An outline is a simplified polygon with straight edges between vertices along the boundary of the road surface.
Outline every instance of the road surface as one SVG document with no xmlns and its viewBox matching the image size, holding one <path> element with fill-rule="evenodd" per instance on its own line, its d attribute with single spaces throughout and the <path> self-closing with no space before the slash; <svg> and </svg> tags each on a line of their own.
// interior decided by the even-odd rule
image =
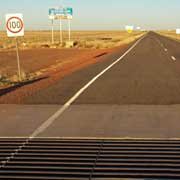
<svg viewBox="0 0 180 180">
<path fill-rule="evenodd" d="M 74 73 L 48 88 L 41 90 L 24 100 L 24 104 L 34 104 L 25 106 L 17 105 L 2 105 L 0 110 L 2 122 L 0 128 L 0 136 L 7 137 L 15 136 L 26 137 L 30 136 L 51 137 L 85 137 L 122 138 L 126 137 L 135 138 L 180 138 L 180 130 L 179 132 L 180 104 L 180 44 L 173 40 L 161 36 L 155 33 L 151 32 L 145 36 L 134 44 L 129 47 L 130 48 L 126 53 L 122 51 L 111 54 L 102 62 L 83 69 Z"/>
<path fill-rule="evenodd" d="M 119 62 L 105 73 L 88 88 L 73 104 L 105 104 L 112 105 L 110 104 L 127 105 L 131 104 L 152 105 L 159 105 L 180 104 L 180 47 L 179 43 L 153 33 L 149 33 L 140 43 Z M 122 55 L 117 53 L 109 56 L 105 62 L 95 65 L 72 74 L 71 76 L 65 78 L 61 81 L 53 86 L 42 90 L 38 92 L 24 101 L 25 103 L 38 104 L 63 104 L 96 75 Z"/>
</svg>

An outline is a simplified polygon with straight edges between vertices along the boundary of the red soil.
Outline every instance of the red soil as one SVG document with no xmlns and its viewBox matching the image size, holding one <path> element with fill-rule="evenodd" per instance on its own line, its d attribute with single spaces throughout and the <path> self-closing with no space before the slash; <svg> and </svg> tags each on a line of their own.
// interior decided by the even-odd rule
<svg viewBox="0 0 180 180">
<path fill-rule="evenodd" d="M 55 83 L 65 76 L 73 72 L 85 67 L 103 60 L 104 56 L 96 57 L 105 53 L 109 53 L 115 51 L 117 48 L 113 49 L 100 50 L 86 49 L 82 50 L 78 49 L 65 49 L 61 50 L 55 49 L 42 49 L 26 50 L 21 52 L 21 65 L 26 72 L 31 73 L 38 71 L 44 72 L 39 78 L 48 77 L 48 78 L 43 79 L 34 83 L 28 84 L 15 89 L 5 94 L 0 97 L 0 103 L 6 104 L 18 104 L 23 102 L 23 98 L 29 96 L 39 90 L 47 87 Z M 17 69 L 15 56 L 15 52 L 0 52 L 0 62 L 3 68 L 0 68 L 0 72 L 3 72 L 9 75 L 12 75 L 16 73 Z M 0 92 L 4 90 L 1 89 Z"/>
</svg>

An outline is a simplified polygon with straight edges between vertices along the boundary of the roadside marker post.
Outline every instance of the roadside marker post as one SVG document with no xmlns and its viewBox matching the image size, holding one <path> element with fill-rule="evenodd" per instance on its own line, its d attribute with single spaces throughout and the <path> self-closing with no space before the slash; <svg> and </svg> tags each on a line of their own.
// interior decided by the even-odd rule
<svg viewBox="0 0 180 180">
<path fill-rule="evenodd" d="M 22 80 L 21 72 L 20 59 L 19 52 L 18 41 L 18 37 L 24 36 L 24 28 L 23 15 L 21 14 L 6 14 L 6 24 L 7 36 L 10 37 L 14 37 L 16 42 L 16 51 L 17 61 L 18 73 L 18 77 L 20 83 Z"/>
</svg>

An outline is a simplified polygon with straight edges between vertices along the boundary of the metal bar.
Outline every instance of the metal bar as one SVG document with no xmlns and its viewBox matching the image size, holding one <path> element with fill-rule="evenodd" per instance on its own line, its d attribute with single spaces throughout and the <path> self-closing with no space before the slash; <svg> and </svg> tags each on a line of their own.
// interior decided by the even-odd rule
<svg viewBox="0 0 180 180">
<path fill-rule="evenodd" d="M 54 44 L 54 20 L 52 18 L 51 22 L 52 28 L 52 44 Z"/>
<path fill-rule="evenodd" d="M 69 34 L 69 41 L 71 41 L 71 20 L 69 18 L 68 22 Z"/>
<path fill-rule="evenodd" d="M 20 83 L 22 80 L 21 73 L 20 60 L 19 53 L 18 42 L 18 38 L 17 37 L 15 38 L 16 42 L 16 51 L 17 59 L 18 73 L 18 79 Z"/>
<path fill-rule="evenodd" d="M 180 179 L 180 141 L 152 141 L 154 140 L 149 141 L 143 140 L 139 141 L 135 140 L 100 140 L 102 141 L 76 139 L 72 140 L 62 139 L 50 139 L 31 139 L 22 145 L 16 150 L 18 143 L 23 143 L 18 139 L 12 139 L 2 140 L 2 146 L 0 146 L 0 161 L 7 162 L 0 169 L 0 179 L 8 179 L 12 180 L 19 179 L 29 179 L 33 180 L 38 179 L 82 179 L 109 178 L 161 178 Z M 9 141 L 11 144 L 7 145 Z"/>
<path fill-rule="evenodd" d="M 62 19 L 60 18 L 59 22 L 60 20 L 60 44 L 64 43 L 63 42 L 63 38 L 62 27 Z"/>
</svg>

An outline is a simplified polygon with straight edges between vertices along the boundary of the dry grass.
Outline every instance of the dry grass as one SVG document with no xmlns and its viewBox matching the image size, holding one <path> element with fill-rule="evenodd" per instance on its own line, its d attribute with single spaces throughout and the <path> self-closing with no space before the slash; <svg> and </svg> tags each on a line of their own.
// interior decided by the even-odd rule
<svg viewBox="0 0 180 180">
<path fill-rule="evenodd" d="M 131 42 L 140 37 L 144 33 L 140 32 L 135 32 L 131 34 L 126 33 L 128 32 L 122 31 L 73 31 L 72 34 L 72 39 L 75 43 L 75 47 L 78 48 L 92 48 L 97 49 L 106 48 L 110 48 L 118 46 L 122 44 L 126 44 Z M 55 41 L 55 45 L 51 45 L 51 32 L 49 31 L 26 31 L 24 37 L 19 38 L 19 42 L 20 46 L 21 49 L 34 48 L 47 47 L 56 48 L 61 48 L 65 46 L 65 44 L 62 46 L 59 45 L 59 32 L 55 30 L 54 37 Z M 0 46 L 0 50 L 14 49 L 15 48 L 15 44 L 13 38 L 9 38 L 7 37 L 5 32 L 0 32 L 1 38 Z M 68 40 L 68 36 L 67 32 L 63 32 L 64 38 L 64 42 Z"/>
<path fill-rule="evenodd" d="M 172 38 L 180 41 L 180 35 L 177 35 L 175 31 L 162 31 L 158 32 L 159 34 Z"/>
<path fill-rule="evenodd" d="M 14 76 L 0 75 L 0 89 L 4 89 L 2 88 L 7 87 L 13 86 L 19 83 L 19 78 L 17 74 L 12 75 Z M 33 80 L 35 80 L 38 76 L 37 74 L 33 73 L 30 74 L 29 72 L 29 74 L 25 73 L 22 69 L 21 74 L 21 82 L 25 82 Z"/>
</svg>

